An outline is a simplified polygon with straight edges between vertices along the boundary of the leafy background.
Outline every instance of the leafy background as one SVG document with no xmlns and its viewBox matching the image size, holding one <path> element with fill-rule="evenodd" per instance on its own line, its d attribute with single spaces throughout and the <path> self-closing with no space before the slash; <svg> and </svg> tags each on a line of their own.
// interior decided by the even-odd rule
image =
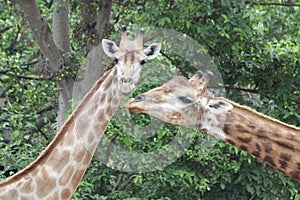
<svg viewBox="0 0 300 200">
<path fill-rule="evenodd" d="M 300 66 L 299 62 L 300 32 L 300 5 L 295 1 L 275 0 L 271 1 L 207 0 L 198 1 L 186 0 L 159 0 L 155 1 L 145 0 L 114 0 L 112 7 L 109 25 L 105 38 L 119 31 L 122 23 L 132 28 L 143 27 L 160 27 L 179 31 L 191 37 L 203 46 L 212 57 L 223 77 L 227 97 L 241 104 L 249 106 L 272 117 L 296 126 L 300 126 Z M 299 184 L 280 172 L 259 161 L 252 156 L 226 143 L 219 141 L 207 156 L 200 156 L 201 144 L 205 134 L 191 130 L 191 134 L 195 134 L 195 138 L 189 149 L 175 162 L 161 170 L 145 173 L 126 173 L 111 169 L 94 158 L 72 199 L 273 199 L 300 199 Z M 0 179 L 4 179 L 32 162 L 49 143 L 56 133 L 56 115 L 58 107 L 58 91 L 55 78 L 39 71 L 34 65 L 44 59 L 25 19 L 17 4 L 5 0 L 1 0 L 0 9 L 0 90 L 0 133 Z M 70 57 L 77 63 L 84 65 L 87 52 L 87 43 L 93 43 L 94 37 L 83 24 L 86 13 L 82 12 L 80 3 L 70 0 L 69 18 L 71 45 Z M 135 138 L 120 129 L 121 125 L 112 120 L 106 134 L 118 143 L 132 149 L 137 148 L 150 150 L 160 147 L 174 137 L 177 127 L 166 124 L 163 130 L 146 140 L 137 142 Z M 161 55 L 161 59 L 166 59 L 178 74 L 192 75 L 195 71 L 175 55 L 169 55 Z M 54 3 L 50 0 L 36 0 L 43 17 L 49 21 L 50 29 Z M 142 126 L 150 121 L 148 115 L 135 116 L 136 123 Z M 137 89 L 132 96 L 159 85 L 147 84 Z M 101 4 L 101 0 L 89 1 L 89 6 L 95 9 Z"/>
</svg>

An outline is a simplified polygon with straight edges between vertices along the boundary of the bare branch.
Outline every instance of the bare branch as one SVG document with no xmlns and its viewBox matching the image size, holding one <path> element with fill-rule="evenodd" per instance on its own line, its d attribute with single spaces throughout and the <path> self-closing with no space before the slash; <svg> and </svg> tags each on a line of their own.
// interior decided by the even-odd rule
<svg viewBox="0 0 300 200">
<path fill-rule="evenodd" d="M 12 88 L 12 84 L 10 84 L 0 90 L 0 97 L 4 95 L 8 90 Z"/>
<path fill-rule="evenodd" d="M 122 176 L 120 176 L 117 181 L 117 182 L 113 188 L 111 192 L 109 197 L 108 198 L 108 199 L 112 199 L 112 196 L 118 188 L 121 182 L 122 182 L 124 177 Z"/>
<path fill-rule="evenodd" d="M 176 66 L 175 67 L 181 72 L 181 74 L 187 78 L 189 78 L 188 74 L 175 62 L 172 58 L 162 51 L 159 52 L 170 61 L 171 61 L 172 64 Z"/>
<path fill-rule="evenodd" d="M 0 35 L 11 28 L 13 27 L 11 26 L 6 26 L 8 27 L 4 27 L 0 29 Z"/>
<path fill-rule="evenodd" d="M 34 124 L 35 127 L 28 130 L 24 136 L 27 135 L 29 135 L 31 138 L 34 134 L 35 133 L 40 132 L 47 140 L 49 139 L 48 137 L 42 130 L 43 127 L 50 123 L 54 123 L 56 121 L 57 113 L 56 115 L 58 106 L 57 105 L 53 105 L 42 109 L 36 113 L 42 113 L 42 111 L 49 109 L 50 112 L 50 110 L 52 111 L 43 116 L 39 117 L 38 121 Z M 44 121 L 44 117 L 47 117 L 47 121 Z M 30 138 L 26 141 L 29 142 L 30 142 Z"/>
<path fill-rule="evenodd" d="M 135 177 L 135 175 L 132 175 L 126 182 L 121 188 L 120 186 L 120 190 L 122 190 L 126 188 Z"/>
<path fill-rule="evenodd" d="M 26 63 L 20 64 L 20 66 L 27 66 L 39 63 L 41 61 L 35 60 L 37 61 L 33 61 Z"/>
<path fill-rule="evenodd" d="M 52 77 L 35 77 L 23 75 L 17 74 L 13 74 L 10 72 L 4 71 L 0 71 L 0 74 L 4 74 L 9 76 L 23 79 L 34 80 L 51 80 L 54 78 Z M 0 93 L 1 95 L 2 93 L 2 92 Z"/>
<path fill-rule="evenodd" d="M 15 45 L 17 41 L 19 34 L 21 30 L 20 26 L 18 26 L 18 29 L 16 34 L 13 40 L 8 47 L 5 48 L 4 51 L 8 51 L 12 49 Z"/>
<path fill-rule="evenodd" d="M 232 90 L 232 89 L 240 91 L 253 93 L 257 93 L 260 91 L 257 89 L 250 89 L 237 87 L 229 86 L 225 86 L 226 89 Z"/>
</svg>

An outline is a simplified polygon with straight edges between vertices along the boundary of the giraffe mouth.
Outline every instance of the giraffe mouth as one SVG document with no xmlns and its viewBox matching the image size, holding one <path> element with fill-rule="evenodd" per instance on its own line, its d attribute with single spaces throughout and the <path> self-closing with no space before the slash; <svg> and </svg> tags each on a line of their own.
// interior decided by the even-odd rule
<svg viewBox="0 0 300 200">
<path fill-rule="evenodd" d="M 131 99 L 124 105 L 127 111 L 131 113 L 137 114 L 144 113 L 152 116 L 167 122 L 174 124 L 179 124 L 182 119 L 182 113 L 177 111 L 168 111 L 162 112 L 162 109 L 164 109 L 160 107 L 156 107 L 148 106 L 139 102 L 137 102 L 137 101 L 139 97 L 137 97 L 132 99 Z"/>
<path fill-rule="evenodd" d="M 144 110 L 140 105 L 139 107 L 139 103 L 135 102 L 135 99 L 133 98 L 131 99 L 127 102 L 126 102 L 124 106 L 125 106 L 126 110 L 131 113 L 138 114 L 143 113 L 147 113 L 146 110 Z"/>
</svg>

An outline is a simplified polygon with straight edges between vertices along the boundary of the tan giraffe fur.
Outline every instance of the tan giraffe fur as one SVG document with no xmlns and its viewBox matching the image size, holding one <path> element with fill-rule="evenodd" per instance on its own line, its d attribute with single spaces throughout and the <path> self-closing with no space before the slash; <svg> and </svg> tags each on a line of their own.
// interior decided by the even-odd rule
<svg viewBox="0 0 300 200">
<path fill-rule="evenodd" d="M 300 182 L 300 128 L 290 125 L 284 123 L 255 111 L 249 107 L 243 106 L 224 98 L 213 98 L 206 89 L 209 78 L 208 74 L 203 75 L 198 73 L 189 80 L 183 77 L 175 77 L 164 85 L 153 89 L 128 101 L 125 106 L 130 112 L 139 113 L 146 113 L 167 122 L 179 125 L 192 127 L 199 130 L 203 130 L 251 154 L 275 168 L 283 172 L 292 178 Z"/>
<path fill-rule="evenodd" d="M 70 199 L 75 191 L 89 164 L 100 140 L 111 118 L 117 109 L 122 97 L 132 91 L 138 79 L 142 62 L 146 59 L 151 59 L 157 56 L 160 49 L 160 44 L 153 44 L 143 51 L 142 31 L 136 40 L 132 41 L 128 40 L 126 34 L 126 27 L 122 27 L 122 36 L 119 48 L 114 42 L 107 40 L 103 40 L 102 44 L 105 52 L 111 57 L 118 60 L 116 66 L 110 70 L 99 80 L 96 83 L 70 117 L 64 124 L 54 139 L 35 161 L 19 172 L 0 183 L 0 200 L 26 200 L 47 199 L 60 200 Z"/>
</svg>

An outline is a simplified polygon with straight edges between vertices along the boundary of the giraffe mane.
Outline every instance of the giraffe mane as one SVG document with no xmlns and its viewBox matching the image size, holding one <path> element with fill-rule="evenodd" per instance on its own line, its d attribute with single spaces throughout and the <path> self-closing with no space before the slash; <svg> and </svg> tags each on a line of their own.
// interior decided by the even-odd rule
<svg viewBox="0 0 300 200">
<path fill-rule="evenodd" d="M 0 182 L 0 187 L 3 186 L 7 185 L 14 182 L 14 181 L 18 180 L 23 177 L 30 171 L 35 168 L 40 163 L 44 161 L 47 157 L 57 146 L 59 142 L 64 136 L 67 132 L 70 127 L 73 123 L 75 118 L 81 111 L 85 104 L 85 102 L 89 101 L 92 96 L 96 90 L 97 91 L 99 89 L 103 82 L 112 71 L 115 68 L 112 68 L 96 82 L 92 88 L 86 95 L 83 99 L 81 103 L 80 103 L 66 122 L 65 122 L 60 130 L 51 142 L 42 153 L 38 156 L 36 160 L 35 160 L 23 169 L 10 177 Z"/>
<path fill-rule="evenodd" d="M 270 117 L 255 110 L 247 106 L 244 106 L 232 101 L 228 99 L 219 97 L 219 98 L 216 99 L 221 99 L 225 101 L 226 101 L 235 107 L 239 108 L 247 112 L 248 111 L 255 115 L 259 118 L 268 120 L 273 122 L 281 126 L 284 126 L 293 129 L 297 131 L 300 131 L 300 127 L 298 127 L 288 124 L 285 123 L 276 119 Z"/>
</svg>

